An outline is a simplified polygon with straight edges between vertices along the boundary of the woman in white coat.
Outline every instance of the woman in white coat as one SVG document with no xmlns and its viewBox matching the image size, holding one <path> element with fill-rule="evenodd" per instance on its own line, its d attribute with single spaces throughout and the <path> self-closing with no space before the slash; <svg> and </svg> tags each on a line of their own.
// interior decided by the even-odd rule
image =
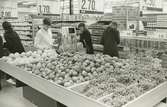
<svg viewBox="0 0 167 107">
<path fill-rule="evenodd" d="M 53 45 L 52 33 L 51 28 L 51 20 L 49 18 L 45 18 L 43 21 L 43 27 L 37 32 L 34 43 L 35 47 L 39 49 L 51 49 Z"/>
</svg>

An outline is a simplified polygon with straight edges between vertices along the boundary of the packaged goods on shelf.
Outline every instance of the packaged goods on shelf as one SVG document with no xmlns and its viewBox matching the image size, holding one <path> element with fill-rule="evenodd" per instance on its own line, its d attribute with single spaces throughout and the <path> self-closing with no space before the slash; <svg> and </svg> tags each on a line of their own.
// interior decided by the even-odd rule
<svg viewBox="0 0 167 107">
<path fill-rule="evenodd" d="M 6 20 L 12 24 L 14 31 L 16 31 L 20 37 L 22 41 L 33 41 L 32 34 L 32 24 L 23 20 L 20 20 L 17 19 L 13 20 Z M 2 25 L 0 29 L 2 32 L 3 30 Z M 2 23 L 4 22 L 2 21 L 1 21 Z"/>
</svg>

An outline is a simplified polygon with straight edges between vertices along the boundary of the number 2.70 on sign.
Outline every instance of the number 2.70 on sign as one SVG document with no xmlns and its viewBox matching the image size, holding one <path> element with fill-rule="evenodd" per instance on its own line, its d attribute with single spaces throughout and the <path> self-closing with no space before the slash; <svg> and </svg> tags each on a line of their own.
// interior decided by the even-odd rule
<svg viewBox="0 0 167 107">
<path fill-rule="evenodd" d="M 96 10 L 96 1 L 94 0 L 82 0 L 81 5 L 81 9 L 84 10 L 88 10 L 92 11 Z"/>
</svg>

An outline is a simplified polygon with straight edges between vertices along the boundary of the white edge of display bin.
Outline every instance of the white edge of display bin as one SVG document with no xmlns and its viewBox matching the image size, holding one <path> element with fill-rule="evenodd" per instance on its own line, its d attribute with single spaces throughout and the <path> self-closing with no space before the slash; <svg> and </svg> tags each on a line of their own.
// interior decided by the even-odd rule
<svg viewBox="0 0 167 107">
<path fill-rule="evenodd" d="M 152 90 L 147 92 L 139 97 L 123 106 L 124 107 L 152 107 L 159 103 L 159 102 L 167 97 L 167 82 L 166 82 L 162 84 L 153 89 Z"/>
<path fill-rule="evenodd" d="M 72 86 L 71 86 L 67 88 L 73 90 L 73 88 L 79 87 L 83 85 L 88 85 L 89 83 L 89 81 L 84 82 L 79 84 L 76 84 Z"/>
<path fill-rule="evenodd" d="M 105 104 L 103 104 L 80 94 L 71 90 L 56 84 L 46 80 L 47 79 L 40 78 L 40 77 L 27 72 L 13 65 L 11 65 L 0 60 L 0 70 L 1 70 L 5 73 L 6 73 L 15 78 L 23 82 L 29 86 L 42 93 L 56 101 L 58 101 L 63 104 L 69 107 L 106 107 Z"/>
</svg>

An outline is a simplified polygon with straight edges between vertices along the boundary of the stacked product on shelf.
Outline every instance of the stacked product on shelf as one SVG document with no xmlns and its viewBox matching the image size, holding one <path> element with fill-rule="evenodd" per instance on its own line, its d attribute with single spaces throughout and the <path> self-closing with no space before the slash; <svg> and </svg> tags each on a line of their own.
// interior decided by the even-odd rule
<svg viewBox="0 0 167 107">
<path fill-rule="evenodd" d="M 8 21 L 12 24 L 13 28 L 18 34 L 22 42 L 25 49 L 26 51 L 28 46 L 29 49 L 29 47 L 33 47 L 32 43 L 33 45 L 33 35 L 32 31 L 33 33 L 32 28 L 32 23 L 30 21 L 26 21 L 17 19 L 13 20 L 9 19 L 5 19 L 5 20 L 1 20 L 2 24 L 3 22 L 4 21 Z M 2 36 L 3 34 L 3 29 L 1 25 L 0 29 Z"/>
<path fill-rule="evenodd" d="M 125 46 L 131 48 L 131 49 L 146 50 L 150 49 L 151 51 L 151 49 L 160 50 L 166 50 L 167 42 L 165 40 L 161 39 L 157 39 L 145 37 L 128 37 L 124 36 L 124 38 L 122 35 L 121 40 L 121 46 Z"/>
<path fill-rule="evenodd" d="M 167 23 L 166 25 L 167 19 L 166 21 L 167 15 L 165 14 L 148 14 L 148 15 L 147 14 L 143 17 L 143 21 L 145 24 L 144 23 L 145 27 L 145 30 L 149 31 L 148 32 L 148 36 L 152 37 L 155 38 L 153 37 L 165 39 L 167 38 L 167 33 L 166 31 L 167 27 Z M 156 34 L 153 34 L 154 33 Z"/>
<path fill-rule="evenodd" d="M 12 24 L 13 28 L 19 35 L 22 41 L 23 40 L 28 41 L 32 41 L 32 25 L 28 22 L 20 20 L 16 19 L 18 20 L 6 20 L 8 21 Z M 3 30 L 2 25 L 0 29 L 1 30 Z M 2 21 L 1 21 L 2 23 L 4 22 Z"/>
</svg>

